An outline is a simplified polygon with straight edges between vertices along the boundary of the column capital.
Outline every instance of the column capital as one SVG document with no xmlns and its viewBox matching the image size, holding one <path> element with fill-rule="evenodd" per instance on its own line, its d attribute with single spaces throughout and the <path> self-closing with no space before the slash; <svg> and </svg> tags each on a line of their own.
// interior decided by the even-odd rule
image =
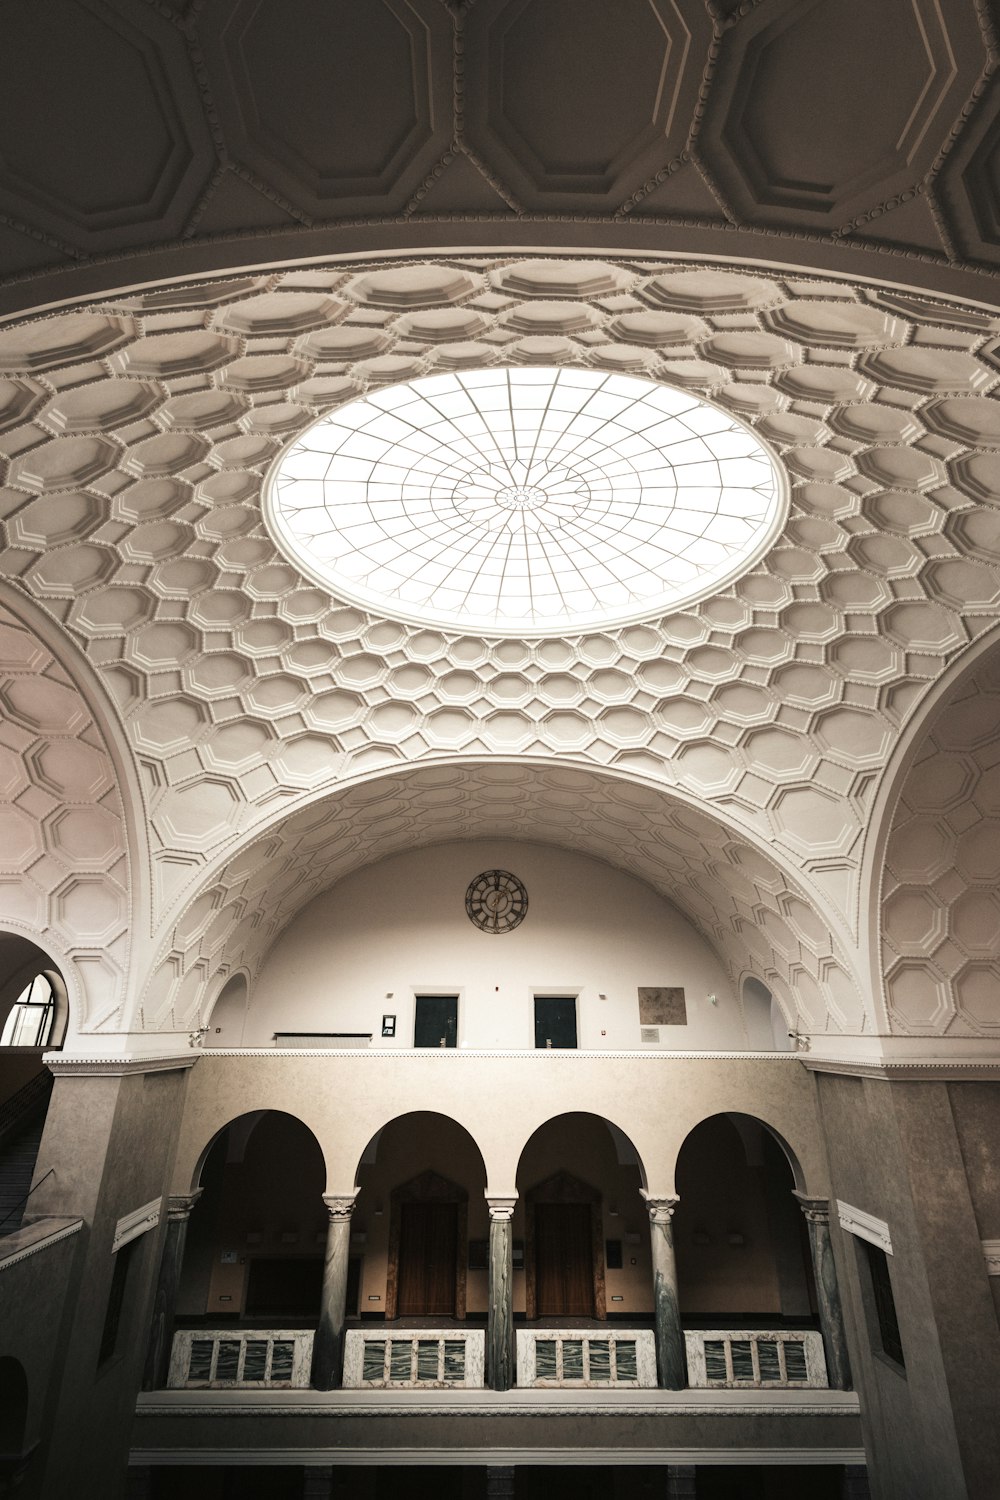
<svg viewBox="0 0 1000 1500">
<path fill-rule="evenodd" d="M 495 1195 L 485 1194 L 491 1221 L 509 1221 L 512 1217 L 519 1195 Z"/>
<path fill-rule="evenodd" d="M 357 1192 L 348 1195 L 340 1194 L 322 1195 L 331 1222 L 347 1220 L 351 1218 L 356 1201 Z"/>
<path fill-rule="evenodd" d="M 202 1188 L 197 1188 L 188 1194 L 172 1195 L 168 1196 L 166 1206 L 167 1210 L 166 1215 L 167 1220 L 175 1222 L 186 1220 L 189 1216 L 194 1206 L 202 1195 Z"/>
<path fill-rule="evenodd" d="M 664 1196 L 655 1196 L 640 1188 L 640 1195 L 644 1199 L 648 1215 L 651 1223 L 670 1223 L 680 1199 L 678 1195 Z"/>
<path fill-rule="evenodd" d="M 793 1190 L 792 1195 L 798 1203 L 807 1221 L 812 1223 L 829 1224 L 829 1198 L 813 1197 Z"/>
</svg>

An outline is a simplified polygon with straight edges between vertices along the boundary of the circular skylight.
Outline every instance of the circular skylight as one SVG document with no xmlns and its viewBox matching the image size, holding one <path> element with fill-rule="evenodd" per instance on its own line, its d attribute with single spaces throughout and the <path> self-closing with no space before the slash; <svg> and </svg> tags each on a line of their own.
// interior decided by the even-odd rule
<svg viewBox="0 0 1000 1500">
<path fill-rule="evenodd" d="M 746 571 L 771 542 L 784 516 L 784 494 L 775 465 L 760 441 L 737 420 L 692 395 L 635 377 L 573 369 L 488 369 L 431 376 L 371 393 L 320 418 L 282 454 L 269 475 L 265 506 L 271 528 L 284 552 L 333 594 L 371 610 L 416 622 L 506 635 L 535 636 L 650 617 L 715 592 Z"/>
</svg>

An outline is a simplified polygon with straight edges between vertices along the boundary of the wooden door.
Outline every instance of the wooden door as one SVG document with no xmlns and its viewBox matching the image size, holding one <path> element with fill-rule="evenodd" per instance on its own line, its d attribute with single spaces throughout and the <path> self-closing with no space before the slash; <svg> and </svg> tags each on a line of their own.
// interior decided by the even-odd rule
<svg viewBox="0 0 1000 1500">
<path fill-rule="evenodd" d="M 456 1290 L 458 1215 L 457 1202 L 405 1202 L 400 1205 L 400 1225 L 398 1269 L 397 1316 L 455 1317 L 456 1311 Z"/>
<path fill-rule="evenodd" d="M 548 1317 L 594 1317 L 594 1281 L 591 1206 L 586 1203 L 537 1203 L 535 1207 L 535 1282 L 536 1316 L 541 1319 Z"/>
</svg>

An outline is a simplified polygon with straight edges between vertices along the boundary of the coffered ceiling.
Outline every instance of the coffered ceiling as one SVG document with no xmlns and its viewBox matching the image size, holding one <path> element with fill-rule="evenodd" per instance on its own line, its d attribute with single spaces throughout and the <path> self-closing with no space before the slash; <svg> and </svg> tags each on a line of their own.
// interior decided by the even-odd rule
<svg viewBox="0 0 1000 1500">
<path fill-rule="evenodd" d="M 165 276 L 415 245 L 604 246 L 619 251 L 746 257 L 909 281 L 972 295 L 988 292 L 1000 257 L 1000 87 L 994 14 L 987 0 L 475 0 L 26 0 L 5 5 L 0 77 L 0 312 Z"/>
</svg>

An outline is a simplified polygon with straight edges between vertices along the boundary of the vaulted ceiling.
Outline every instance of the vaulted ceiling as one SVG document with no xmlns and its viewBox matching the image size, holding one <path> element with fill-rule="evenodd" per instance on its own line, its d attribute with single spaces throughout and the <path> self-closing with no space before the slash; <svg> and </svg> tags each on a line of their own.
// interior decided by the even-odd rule
<svg viewBox="0 0 1000 1500">
<path fill-rule="evenodd" d="M 992 851 L 1000 842 L 992 777 L 1000 714 L 987 647 L 1000 621 L 1000 320 L 992 304 L 1000 260 L 994 39 L 987 6 L 956 0 L 761 0 L 757 5 L 665 0 L 387 0 L 361 5 L 329 0 L 54 0 L 8 7 L 0 69 L 0 504 L 0 702 L 0 915 L 77 964 L 86 1030 L 193 1025 L 211 984 L 239 962 L 253 968 L 282 924 L 324 884 L 407 843 L 509 830 L 594 852 L 640 875 L 684 907 L 739 973 L 760 973 L 811 1032 L 999 1037 Z M 423 375 L 495 365 L 579 367 L 641 375 L 704 396 L 752 425 L 785 467 L 792 503 L 782 535 L 743 579 L 690 609 L 630 624 L 530 641 L 419 627 L 363 611 L 319 589 L 277 551 L 261 516 L 263 480 L 280 446 L 357 393 Z M 926 705 L 948 690 L 955 703 L 921 730 Z M 948 740 L 950 714 L 975 728 L 968 746 Z M 981 652 L 982 676 L 958 679 Z"/>
<path fill-rule="evenodd" d="M 994 15 L 985 0 L 457 0 L 18 0 L 8 0 L 0 72 L 0 311 L 169 275 L 351 251 L 438 245 L 604 246 L 618 250 L 747 256 L 903 279 L 971 294 L 1000 264 L 1000 100 Z"/>
</svg>

